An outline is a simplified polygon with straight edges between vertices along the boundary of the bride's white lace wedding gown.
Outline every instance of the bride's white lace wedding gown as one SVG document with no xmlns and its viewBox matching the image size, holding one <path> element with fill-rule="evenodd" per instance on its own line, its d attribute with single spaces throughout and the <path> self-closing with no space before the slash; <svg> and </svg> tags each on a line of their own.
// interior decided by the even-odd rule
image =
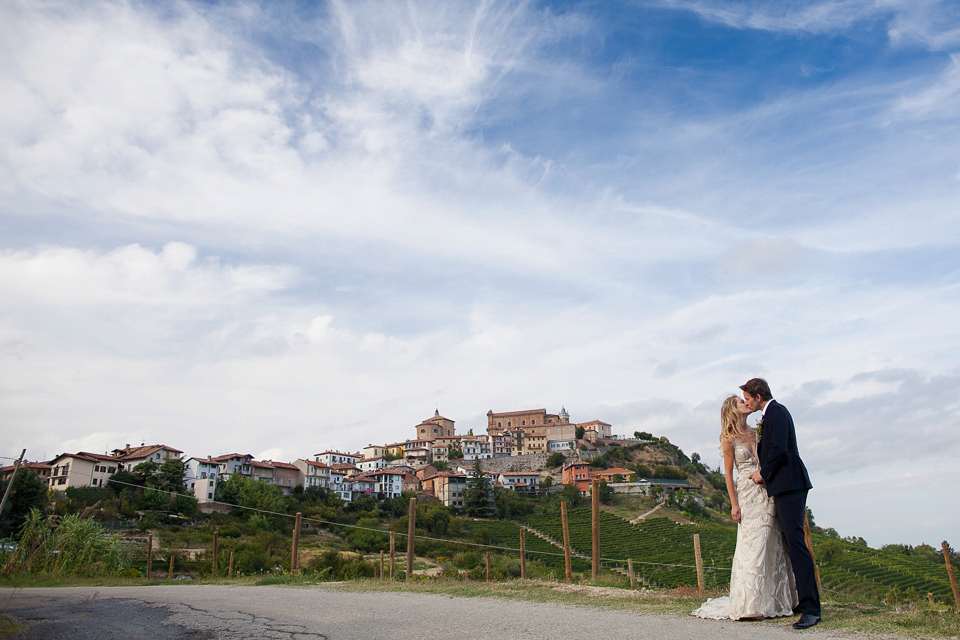
<svg viewBox="0 0 960 640">
<path fill-rule="evenodd" d="M 710 599 L 691 614 L 703 618 L 724 619 L 764 618 L 790 615 L 798 602 L 793 573 L 787 553 L 781 527 L 777 518 L 773 499 L 768 497 L 764 487 L 753 482 L 748 476 L 759 467 L 755 454 L 738 440 L 734 440 L 735 466 L 737 471 L 736 490 L 742 516 L 738 529 L 736 545 L 732 568 L 729 596 Z"/>
</svg>

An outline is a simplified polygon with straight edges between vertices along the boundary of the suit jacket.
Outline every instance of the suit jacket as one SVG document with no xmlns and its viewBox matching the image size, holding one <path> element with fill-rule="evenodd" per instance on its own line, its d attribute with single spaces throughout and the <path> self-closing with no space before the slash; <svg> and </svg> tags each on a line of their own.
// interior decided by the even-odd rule
<svg viewBox="0 0 960 640">
<path fill-rule="evenodd" d="M 800 490 L 808 490 L 812 488 L 807 471 L 799 455 L 794 424 L 789 411 L 775 400 L 771 400 L 767 406 L 762 421 L 761 436 L 758 446 L 758 454 L 760 465 L 760 473 L 764 480 L 768 496 L 775 496 L 789 491 Z"/>
</svg>

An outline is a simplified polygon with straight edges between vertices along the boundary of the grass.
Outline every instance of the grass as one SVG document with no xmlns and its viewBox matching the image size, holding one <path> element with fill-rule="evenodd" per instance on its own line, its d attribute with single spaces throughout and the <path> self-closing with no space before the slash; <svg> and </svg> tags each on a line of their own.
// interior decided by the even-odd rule
<svg viewBox="0 0 960 640">
<path fill-rule="evenodd" d="M 630 590 L 596 586 L 524 580 L 516 580 L 502 583 L 468 582 L 441 579 L 437 580 L 419 580 L 409 583 L 368 580 L 325 585 L 324 588 L 349 591 L 372 592 L 398 591 L 437 594 L 466 598 L 488 597 L 577 606 L 587 606 L 646 613 L 687 616 L 707 598 L 727 594 L 719 591 L 699 595 L 690 587 L 667 590 Z M 832 596 L 823 602 L 824 619 L 819 628 L 858 635 L 886 634 L 907 638 L 960 638 L 960 614 L 942 605 L 929 605 L 925 603 L 903 603 L 859 602 L 844 596 Z M 787 627 L 796 620 L 792 617 L 743 624 Z"/>
<path fill-rule="evenodd" d="M 9 615 L 0 613 L 0 638 L 12 636 L 15 634 L 20 634 L 24 630 L 22 626 L 17 624 Z"/>
</svg>

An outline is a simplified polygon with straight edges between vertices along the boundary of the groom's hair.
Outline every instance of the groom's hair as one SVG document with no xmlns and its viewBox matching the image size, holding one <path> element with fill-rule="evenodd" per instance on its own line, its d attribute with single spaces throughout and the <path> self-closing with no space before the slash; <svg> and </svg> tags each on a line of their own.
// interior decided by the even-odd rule
<svg viewBox="0 0 960 640">
<path fill-rule="evenodd" d="M 754 378 L 739 387 L 741 390 L 754 396 L 758 396 L 762 401 L 768 401 L 772 399 L 772 395 L 768 383 L 763 378 Z"/>
</svg>

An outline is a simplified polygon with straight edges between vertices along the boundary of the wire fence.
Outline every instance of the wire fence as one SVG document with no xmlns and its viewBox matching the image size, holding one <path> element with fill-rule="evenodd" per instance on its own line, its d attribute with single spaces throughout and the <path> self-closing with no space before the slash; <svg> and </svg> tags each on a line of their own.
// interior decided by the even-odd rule
<svg viewBox="0 0 960 640">
<path fill-rule="evenodd" d="M 635 577 L 652 586 L 696 586 L 702 591 L 704 587 L 704 573 L 709 572 L 716 574 L 711 580 L 714 587 L 722 586 L 732 567 L 708 565 L 696 561 L 699 554 L 699 542 L 689 551 L 692 562 L 659 562 L 638 557 L 618 557 L 602 556 L 596 553 L 589 555 L 571 545 L 562 544 L 548 533 L 526 524 L 513 524 L 521 530 L 525 530 L 557 547 L 556 551 L 524 547 L 521 532 L 518 546 L 478 542 L 452 537 L 443 537 L 413 532 L 413 545 L 408 545 L 410 556 L 407 566 L 412 566 L 412 554 L 417 542 L 441 544 L 459 548 L 519 557 L 524 564 L 528 557 L 551 563 L 562 557 L 568 568 L 574 557 L 582 563 L 588 561 L 598 567 L 604 567 L 630 576 L 632 585 Z M 412 533 L 318 518 L 213 500 L 205 502 L 228 508 L 272 517 L 294 520 L 299 524 L 315 525 L 337 531 L 357 530 L 379 534 L 394 539 L 407 540 Z M 659 570 L 691 570 L 697 572 L 697 583 L 690 578 L 680 578 L 678 583 L 670 585 L 658 584 L 647 571 L 635 572 L 635 566 Z M 174 496 L 177 492 L 110 479 L 111 484 Z M 120 531 L 136 526 L 135 521 L 100 521 L 99 524 L 109 531 Z M 299 528 L 290 542 L 292 548 L 290 566 L 293 571 L 297 565 Z M 820 586 L 823 592 L 838 595 L 845 593 L 827 586 Z M 148 538 L 147 559 L 139 552 L 138 557 L 147 560 L 152 550 L 152 538 Z M 189 551 L 216 554 L 216 543 L 213 549 L 208 548 Z M 169 558 L 172 553 L 184 553 L 185 549 L 163 549 Z M 415 502 L 408 513 L 408 518 L 415 518 Z M 144 547 L 142 539 L 133 546 Z M 952 572 L 949 580 L 955 584 Z M 960 598 L 956 605 L 960 609 Z M 569 581 L 569 568 L 566 575 Z"/>
</svg>

